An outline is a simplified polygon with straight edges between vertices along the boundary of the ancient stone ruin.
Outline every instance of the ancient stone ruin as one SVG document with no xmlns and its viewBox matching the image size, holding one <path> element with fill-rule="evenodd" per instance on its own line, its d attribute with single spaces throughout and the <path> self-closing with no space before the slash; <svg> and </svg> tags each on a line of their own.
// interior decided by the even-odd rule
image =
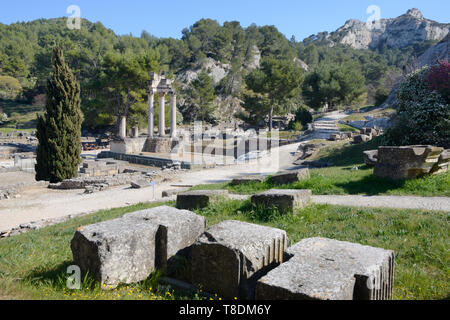
<svg viewBox="0 0 450 320">
<path fill-rule="evenodd" d="M 370 154 L 370 162 L 375 164 L 374 175 L 381 178 L 387 178 L 395 180 L 408 179 L 413 179 L 426 174 L 435 174 L 444 172 L 448 170 L 449 161 L 449 152 L 440 147 L 428 146 L 408 146 L 394 147 L 382 146 L 376 151 L 372 151 L 365 153 L 368 160 Z"/>
<path fill-rule="evenodd" d="M 289 184 L 301 181 L 302 180 L 308 179 L 310 178 L 310 174 L 309 169 L 305 168 L 300 170 L 289 172 L 285 172 L 278 174 L 274 175 L 271 177 L 271 181 L 276 185 L 282 185 Z"/>
<path fill-rule="evenodd" d="M 285 299 L 300 300 L 304 299 L 327 300 L 380 300 L 391 299 L 394 280 L 394 253 L 388 250 L 322 238 L 305 239 L 289 248 L 290 241 L 284 230 L 237 221 L 224 221 L 205 230 L 206 219 L 189 211 L 164 206 L 128 214 L 120 218 L 80 228 L 76 232 L 71 244 L 75 264 L 79 266 L 84 274 L 88 272 L 99 281 L 104 289 L 114 288 L 121 284 L 135 283 L 147 279 L 155 269 L 164 271 L 177 283 L 228 299 L 263 299 L 268 300 Z M 183 267 L 177 273 L 177 261 L 184 261 Z"/>
<path fill-rule="evenodd" d="M 285 190 L 271 189 L 271 190 L 254 195 L 250 198 L 253 205 L 266 209 L 276 209 L 283 213 L 291 212 L 295 212 L 296 209 L 302 209 L 311 202 L 312 190 Z"/>
</svg>

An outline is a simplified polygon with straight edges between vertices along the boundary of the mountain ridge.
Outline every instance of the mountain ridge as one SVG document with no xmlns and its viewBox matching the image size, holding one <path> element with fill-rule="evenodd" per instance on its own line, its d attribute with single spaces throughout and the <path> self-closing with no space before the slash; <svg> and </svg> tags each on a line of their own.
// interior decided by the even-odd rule
<svg viewBox="0 0 450 320">
<path fill-rule="evenodd" d="M 402 48 L 415 43 L 429 40 L 440 41 L 446 37 L 450 29 L 450 23 L 441 23 L 425 18 L 419 9 L 413 8 L 406 13 L 395 18 L 381 19 L 371 24 L 355 19 L 347 20 L 344 25 L 332 33 L 324 32 L 313 35 L 305 40 L 309 40 L 326 42 L 330 46 L 334 46 L 338 44 L 348 45 L 355 49 L 375 49 L 385 44 L 389 47 Z"/>
</svg>

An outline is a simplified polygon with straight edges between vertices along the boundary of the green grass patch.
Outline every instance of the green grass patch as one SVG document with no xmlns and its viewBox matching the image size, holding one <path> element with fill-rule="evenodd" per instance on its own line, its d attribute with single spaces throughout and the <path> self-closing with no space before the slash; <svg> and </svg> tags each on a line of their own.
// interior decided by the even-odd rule
<svg viewBox="0 0 450 320">
<path fill-rule="evenodd" d="M 249 201 L 224 201 L 195 212 L 206 217 L 208 226 L 230 219 L 260 224 L 286 230 L 292 243 L 311 237 L 324 237 L 394 250 L 396 255 L 394 295 L 394 299 L 446 299 L 450 290 L 449 267 L 449 239 L 448 232 L 450 217 L 448 213 L 413 210 L 402 210 L 342 207 L 327 205 L 313 205 L 298 211 L 296 215 L 282 215 L 275 211 L 268 211 L 253 207 Z M 72 255 L 70 249 L 70 242 L 77 227 L 119 217 L 126 213 L 160 205 L 160 204 L 141 204 L 125 208 L 102 211 L 57 225 L 9 238 L 0 240 L 0 299 L 68 299 L 131 300 L 202 299 L 201 294 L 194 292 L 185 292 L 159 284 L 159 274 L 155 274 L 145 281 L 108 291 L 102 290 L 97 283 L 88 276 L 82 280 L 82 290 L 69 290 L 66 286 L 67 276 L 67 267 L 72 264 Z M 165 204 L 174 205 L 173 201 Z"/>
<path fill-rule="evenodd" d="M 0 107 L 3 111 L 2 112 L 7 114 L 9 121 L 0 128 L 1 132 L 8 133 L 17 130 L 15 126 L 19 127 L 18 131 L 26 131 L 27 128 L 29 132 L 30 131 L 35 129 L 37 124 L 37 114 L 43 115 L 44 113 L 45 106 L 35 106 L 19 102 L 11 101 L 0 100 Z"/>
<path fill-rule="evenodd" d="M 344 124 L 338 123 L 337 125 L 338 129 L 342 132 L 359 132 L 360 130 L 354 127 Z"/>
<path fill-rule="evenodd" d="M 403 196 L 407 195 L 424 196 L 450 196 L 450 172 L 445 173 L 438 175 L 433 175 L 411 180 L 405 180 L 397 181 L 375 177 L 373 174 L 373 169 L 361 164 L 356 171 L 353 167 L 334 167 L 310 170 L 311 174 L 311 178 L 294 183 L 281 186 L 274 185 L 269 178 L 265 181 L 261 183 L 251 183 L 242 185 L 234 186 L 229 183 L 225 183 L 204 185 L 199 185 L 193 188 L 195 190 L 203 190 L 226 189 L 233 193 L 240 194 L 253 194 L 274 188 L 281 189 L 311 189 L 314 195 L 394 195 Z"/>
</svg>

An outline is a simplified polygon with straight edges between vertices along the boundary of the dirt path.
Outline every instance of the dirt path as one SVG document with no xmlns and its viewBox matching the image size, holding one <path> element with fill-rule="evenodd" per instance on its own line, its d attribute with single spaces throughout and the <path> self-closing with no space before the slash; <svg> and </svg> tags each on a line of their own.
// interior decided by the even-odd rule
<svg viewBox="0 0 450 320">
<path fill-rule="evenodd" d="M 321 195 L 319 196 L 313 196 L 313 202 L 318 203 L 347 206 L 366 207 L 377 207 L 403 209 L 420 209 L 434 211 L 443 211 L 450 212 L 450 197 L 429 197 L 407 196 L 371 196 L 349 195 Z"/>
</svg>

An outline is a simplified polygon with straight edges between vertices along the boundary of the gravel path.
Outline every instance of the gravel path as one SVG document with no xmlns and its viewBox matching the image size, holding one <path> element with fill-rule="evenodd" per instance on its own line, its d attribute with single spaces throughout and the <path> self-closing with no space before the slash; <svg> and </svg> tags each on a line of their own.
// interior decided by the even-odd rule
<svg viewBox="0 0 450 320">
<path fill-rule="evenodd" d="M 403 209 L 420 209 L 434 211 L 443 211 L 450 212 L 450 197 L 429 197 L 407 196 L 371 196 L 349 195 L 321 195 L 319 196 L 313 196 L 313 202 L 318 203 L 347 206 L 368 207 L 377 207 Z"/>
</svg>

